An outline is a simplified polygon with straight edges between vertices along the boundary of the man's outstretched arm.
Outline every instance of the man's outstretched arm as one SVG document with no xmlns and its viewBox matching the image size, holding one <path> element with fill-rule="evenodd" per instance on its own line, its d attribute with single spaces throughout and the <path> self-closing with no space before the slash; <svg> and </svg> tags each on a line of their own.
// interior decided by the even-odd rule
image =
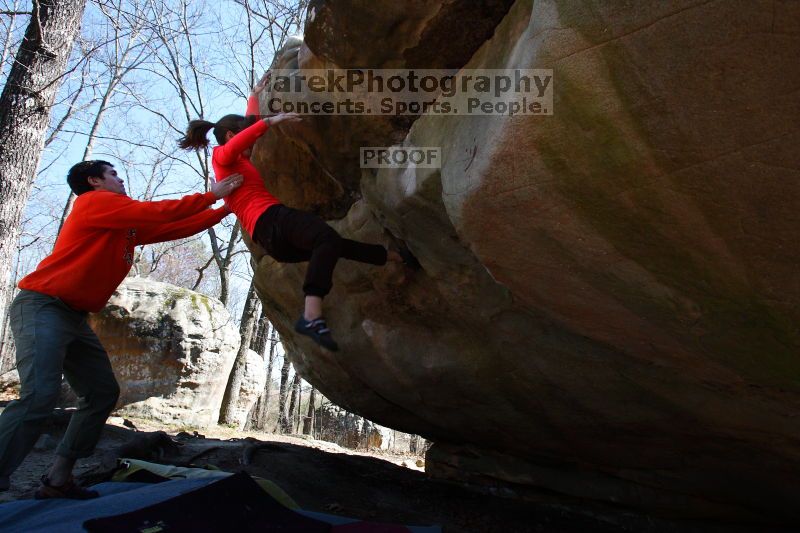
<svg viewBox="0 0 800 533">
<path fill-rule="evenodd" d="M 209 192 L 189 195 L 177 200 L 145 201 L 134 200 L 123 194 L 105 193 L 101 201 L 92 201 L 81 213 L 84 222 L 91 227 L 115 229 L 149 227 L 181 221 L 189 217 L 202 213 L 211 205 L 229 194 L 241 184 L 243 179 L 241 175 L 236 174 L 212 184 Z M 77 201 L 82 201 L 80 196 Z"/>
<path fill-rule="evenodd" d="M 136 245 L 143 245 L 180 239 L 192 236 L 199 232 L 212 227 L 218 223 L 231 212 L 226 207 L 222 207 L 217 209 L 209 209 L 180 221 L 157 226 L 141 226 L 137 227 Z"/>
</svg>

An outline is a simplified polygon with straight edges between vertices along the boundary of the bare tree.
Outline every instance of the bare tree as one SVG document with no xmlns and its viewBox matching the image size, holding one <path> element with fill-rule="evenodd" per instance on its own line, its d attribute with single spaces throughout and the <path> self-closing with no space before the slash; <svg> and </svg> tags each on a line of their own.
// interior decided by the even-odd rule
<svg viewBox="0 0 800 533">
<path fill-rule="evenodd" d="M 149 27 L 154 37 L 149 43 L 155 61 L 148 68 L 151 74 L 171 88 L 180 104 L 180 121 L 176 122 L 161 109 L 144 100 L 138 102 L 142 108 L 160 119 L 165 128 L 173 133 L 176 139 L 183 134 L 182 126 L 195 118 L 205 116 L 208 84 L 226 85 L 222 77 L 214 73 L 214 68 L 207 63 L 211 48 L 208 43 L 213 42 L 219 31 L 208 28 L 202 15 L 203 5 L 198 6 L 189 0 L 175 0 L 171 2 L 151 3 L 147 16 Z M 211 228 L 207 231 L 211 247 L 212 259 L 207 262 L 216 266 L 219 272 L 220 293 L 218 298 L 225 306 L 229 302 L 231 269 L 241 237 L 241 227 L 237 221 L 231 229 L 226 243 L 219 237 L 216 228 Z M 210 154 L 208 149 L 198 152 L 183 161 L 202 182 L 207 189 L 211 179 Z"/>
<path fill-rule="evenodd" d="M 79 67 L 77 87 L 73 88 L 55 107 L 63 103 L 66 107 L 60 117 L 53 117 L 53 122 L 47 134 L 44 145 L 46 149 L 58 139 L 72 119 L 79 113 L 88 109 L 98 100 L 94 97 L 83 98 L 85 94 L 92 84 L 87 82 L 92 63 L 93 50 L 82 48 L 77 55 L 73 53 L 71 61 L 75 63 L 75 68 L 68 67 L 68 71 L 76 71 Z M 47 166 L 39 170 L 41 173 L 47 170 Z M 58 158 L 53 158 L 50 165 L 56 162 Z M 82 45 L 79 38 L 77 45 Z"/>
<path fill-rule="evenodd" d="M 282 433 L 287 433 L 293 430 L 295 426 L 296 410 L 298 404 L 300 387 L 300 377 L 296 370 L 291 384 L 291 392 L 288 409 L 285 419 L 285 425 L 282 429 Z"/>
<path fill-rule="evenodd" d="M 250 349 L 250 341 L 257 321 L 256 316 L 259 305 L 259 300 L 255 290 L 255 284 L 251 282 L 243 310 L 240 325 L 240 346 L 228 380 L 220 411 L 219 422 L 223 424 L 229 424 L 235 422 L 235 410 L 239 397 L 246 370 L 248 350 Z"/>
<path fill-rule="evenodd" d="M 102 48 L 104 53 L 98 54 L 105 69 L 106 82 L 101 94 L 99 105 L 86 135 L 87 139 L 82 160 L 87 160 L 91 158 L 101 125 L 112 102 L 114 95 L 127 75 L 142 65 L 153 51 L 153 47 L 148 45 L 146 19 L 143 17 L 145 2 L 125 2 L 121 0 L 106 0 L 97 4 L 107 23 L 106 25 L 110 30 L 107 35 L 100 36 L 108 45 Z M 59 234 L 65 220 L 72 208 L 75 195 L 70 191 L 57 228 Z"/>
<path fill-rule="evenodd" d="M 302 378 L 300 378 L 297 383 L 297 395 L 296 408 L 293 415 L 293 430 L 296 434 L 300 432 L 300 428 L 302 404 L 302 394 L 303 390 L 302 385 Z"/>
<path fill-rule="evenodd" d="M 283 365 L 281 369 L 281 377 L 279 390 L 278 411 L 278 420 L 274 432 L 280 431 L 284 432 L 288 431 L 288 419 L 286 409 L 287 392 L 289 387 L 289 374 L 291 363 L 285 353 L 284 358 Z"/>
<path fill-rule="evenodd" d="M 274 363 L 277 356 L 277 352 L 276 348 L 279 341 L 277 332 L 268 321 L 262 308 L 262 316 L 260 323 L 262 324 L 260 337 L 264 339 L 264 343 L 259 350 L 255 348 L 260 353 L 264 354 L 266 346 L 268 346 L 268 353 L 265 388 L 255 404 L 245 428 L 250 429 L 263 430 L 266 426 L 267 416 L 272 384 L 272 375 Z"/>
<path fill-rule="evenodd" d="M 10 322 L 7 312 L 3 322 L 0 335 L 0 375 L 16 367 L 15 358 L 14 341 L 11 333 Z M 12 271 L 11 281 L 8 286 L 8 294 L 13 297 L 16 291 L 16 286 L 20 270 L 20 252 L 23 247 L 21 244 L 18 248 L 15 261 L 15 267 Z"/>
<path fill-rule="evenodd" d="M 269 322 L 264 309 L 262 308 L 259 318 L 255 326 L 254 332 L 251 338 L 250 345 L 250 349 L 263 356 L 265 354 L 269 341 L 269 330 L 271 325 Z"/>
<path fill-rule="evenodd" d="M 9 17 L 7 21 L 3 20 L 3 44 L 2 53 L 0 56 L 0 73 L 4 73 L 6 62 L 10 54 L 14 47 L 14 38 L 16 27 L 17 18 L 22 15 L 26 16 L 31 14 L 27 12 L 22 12 L 19 8 L 19 0 L 14 0 L 8 11 L 2 14 Z"/>
<path fill-rule="evenodd" d="M 20 221 L 40 159 L 51 110 L 85 7 L 85 0 L 34 0 L 32 11 L 24 38 L 19 48 L 0 97 L 0 208 L 0 324 L 5 320 L 9 294 L 7 283 L 20 230 Z"/>
<path fill-rule="evenodd" d="M 249 95 L 244 91 L 249 91 L 265 69 L 264 66 L 271 64 L 274 56 L 290 36 L 302 31 L 308 6 L 308 0 L 281 1 L 277 0 L 233 0 L 241 7 L 242 27 L 244 31 L 222 34 L 222 40 L 228 58 L 236 64 L 235 72 L 241 73 L 238 78 L 227 83 L 231 91 L 244 97 Z M 247 54 L 234 53 L 241 49 L 250 50 Z"/>
<path fill-rule="evenodd" d="M 246 63 L 241 63 L 240 54 L 232 53 L 227 56 L 239 62 L 246 78 L 243 84 L 225 83 L 228 88 L 244 97 L 248 96 L 250 89 L 255 85 L 257 61 L 256 57 L 266 34 L 271 31 L 276 23 L 276 16 L 286 19 L 286 12 L 297 15 L 294 10 L 302 9 L 301 2 L 286 6 L 280 6 L 280 16 L 273 13 L 280 4 L 273 2 L 263 2 L 263 13 L 268 13 L 266 26 L 259 16 L 263 16 L 261 11 L 253 9 L 251 0 L 240 0 L 236 2 L 244 8 L 244 18 L 247 38 L 244 48 L 250 52 L 245 55 Z M 234 407 L 238 399 L 246 365 L 247 348 L 254 333 L 253 329 L 258 325 L 255 316 L 257 300 L 254 283 L 251 282 L 240 325 L 241 345 L 229 379 L 220 414 L 220 423 L 229 423 L 233 421 Z M 229 267 L 236 236 L 241 234 L 241 227 L 237 224 L 223 254 L 221 248 L 215 247 L 216 235 L 212 229 L 209 233 L 212 241 L 213 258 L 220 270 L 221 294 L 220 298 L 224 304 L 227 300 L 228 289 L 226 272 Z M 273 46 L 270 58 L 276 50 L 275 45 L 282 46 L 293 23 L 299 23 L 300 17 L 296 16 L 281 33 L 278 43 L 272 42 Z M 267 395 L 270 383 L 271 364 L 270 360 L 265 391 Z M 207 150 L 204 162 L 206 174 L 208 171 Z M 294 417 L 292 402 L 288 417 Z M 296 400 L 294 388 L 292 394 L 292 401 Z M 246 91 L 239 91 L 242 86 L 246 87 Z M 264 410 L 266 407 L 267 397 L 264 401 Z M 249 424 L 249 415 L 245 425 Z"/>
<path fill-rule="evenodd" d="M 309 398 L 308 403 L 307 413 L 303 423 L 302 433 L 308 435 L 313 433 L 314 423 L 314 419 L 316 399 L 316 391 L 315 387 L 311 386 Z"/>
</svg>

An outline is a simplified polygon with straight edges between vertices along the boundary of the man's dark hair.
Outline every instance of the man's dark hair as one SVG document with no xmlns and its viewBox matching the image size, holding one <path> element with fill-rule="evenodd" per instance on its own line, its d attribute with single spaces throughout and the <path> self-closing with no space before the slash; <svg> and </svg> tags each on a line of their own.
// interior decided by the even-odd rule
<svg viewBox="0 0 800 533">
<path fill-rule="evenodd" d="M 110 162 L 99 160 L 91 160 L 81 162 L 73 166 L 68 172 L 67 181 L 74 194 L 78 195 L 95 190 L 88 182 L 88 177 L 96 177 L 103 178 L 104 166 L 114 167 Z"/>
</svg>

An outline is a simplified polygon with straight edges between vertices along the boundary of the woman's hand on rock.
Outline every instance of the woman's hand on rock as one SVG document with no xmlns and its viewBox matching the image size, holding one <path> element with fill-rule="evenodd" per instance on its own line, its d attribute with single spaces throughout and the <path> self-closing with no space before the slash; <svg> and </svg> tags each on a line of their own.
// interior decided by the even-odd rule
<svg viewBox="0 0 800 533">
<path fill-rule="evenodd" d="M 271 126 L 275 126 L 283 122 L 292 123 L 301 121 L 302 117 L 296 113 L 292 112 L 287 113 L 282 113 L 263 119 Z"/>
<path fill-rule="evenodd" d="M 265 89 L 269 83 L 271 76 L 271 72 L 268 70 L 256 84 L 253 89 L 253 94 L 257 95 L 261 93 Z"/>
</svg>

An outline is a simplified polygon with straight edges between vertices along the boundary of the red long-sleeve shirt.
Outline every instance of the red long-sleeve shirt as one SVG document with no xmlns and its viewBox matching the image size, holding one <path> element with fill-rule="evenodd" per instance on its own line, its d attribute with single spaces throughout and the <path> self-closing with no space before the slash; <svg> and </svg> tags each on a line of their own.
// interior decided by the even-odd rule
<svg viewBox="0 0 800 533">
<path fill-rule="evenodd" d="M 65 221 L 52 253 L 37 265 L 36 270 L 19 281 L 19 288 L 38 292 L 57 297 L 76 310 L 96 312 L 103 308 L 114 291 L 130 271 L 135 246 L 187 237 L 214 225 L 227 215 L 227 209 L 206 209 L 217 200 L 212 192 L 189 195 L 177 200 L 142 202 L 108 191 L 90 191 L 77 196 L 72 211 Z"/>
<path fill-rule="evenodd" d="M 267 190 L 258 171 L 250 161 L 241 153 L 251 147 L 268 129 L 267 123 L 259 119 L 252 125 L 237 134 L 230 140 L 223 145 L 214 148 L 212 158 L 212 164 L 217 182 L 235 173 L 241 174 L 244 178 L 241 186 L 224 199 L 229 208 L 237 217 L 244 229 L 252 236 L 257 220 L 269 207 L 281 202 Z M 254 94 L 248 99 L 247 116 L 258 115 L 258 101 Z"/>
</svg>

